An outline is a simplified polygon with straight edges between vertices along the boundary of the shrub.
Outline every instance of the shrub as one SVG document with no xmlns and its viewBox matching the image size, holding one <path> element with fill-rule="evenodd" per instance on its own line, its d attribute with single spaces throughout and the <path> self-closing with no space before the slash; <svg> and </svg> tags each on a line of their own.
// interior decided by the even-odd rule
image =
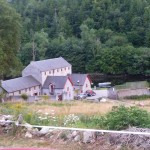
<svg viewBox="0 0 150 150">
<path fill-rule="evenodd" d="M 49 100 L 49 96 L 47 95 L 43 95 L 41 96 L 44 101 L 48 101 Z"/>
<path fill-rule="evenodd" d="M 126 96 L 125 99 L 127 99 L 140 100 L 149 99 L 150 97 L 150 95 L 138 95 L 140 96 L 136 95 L 132 95 L 134 96 Z"/>
<path fill-rule="evenodd" d="M 150 115 L 147 111 L 139 109 L 140 108 L 134 107 L 130 107 L 121 106 L 117 107 L 107 114 L 106 115 L 104 120 L 103 121 L 103 126 L 107 129 L 112 129 L 119 130 L 128 128 L 129 124 L 131 126 L 135 126 L 144 128 L 147 127 L 149 128 L 150 126 Z"/>
<path fill-rule="evenodd" d="M 21 95 L 21 97 L 22 99 L 26 101 L 27 101 L 28 97 L 28 95 L 24 93 Z"/>
</svg>

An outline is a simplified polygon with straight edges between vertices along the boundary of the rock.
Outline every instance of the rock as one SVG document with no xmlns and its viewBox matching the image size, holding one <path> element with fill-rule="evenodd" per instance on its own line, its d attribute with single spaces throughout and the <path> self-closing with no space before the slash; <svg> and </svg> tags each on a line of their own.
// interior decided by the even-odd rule
<svg viewBox="0 0 150 150">
<path fill-rule="evenodd" d="M 83 132 L 83 143 L 91 143 L 91 142 L 94 138 L 94 133 L 89 131 L 85 132 Z"/>
<path fill-rule="evenodd" d="M 74 139 L 75 143 L 76 142 L 80 141 L 81 137 L 80 139 L 80 135 L 77 135 Z"/>
<path fill-rule="evenodd" d="M 107 99 L 103 98 L 99 101 L 102 102 L 107 102 Z"/>
<path fill-rule="evenodd" d="M 39 132 L 39 134 L 43 135 L 47 134 L 50 130 L 48 127 L 43 127 Z M 52 130 L 51 129 L 51 131 L 52 131 Z"/>
<path fill-rule="evenodd" d="M 27 128 L 27 132 L 28 130 L 29 132 L 33 130 L 32 125 L 31 125 L 27 123 L 25 123 L 25 127 Z"/>
<path fill-rule="evenodd" d="M 32 129 L 27 131 L 29 132 L 33 135 L 38 136 L 40 136 L 39 130 L 36 128 Z"/>
<path fill-rule="evenodd" d="M 27 131 L 25 135 L 25 138 L 32 138 L 32 134 L 31 133 Z"/>
<path fill-rule="evenodd" d="M 11 115 L 4 115 L 5 120 L 13 120 L 13 116 Z"/>
<path fill-rule="evenodd" d="M 77 136 L 77 131 L 73 131 L 72 134 L 72 136 L 73 138 Z"/>
<path fill-rule="evenodd" d="M 54 135 L 53 132 L 48 132 L 45 136 L 46 138 L 50 138 Z"/>
</svg>

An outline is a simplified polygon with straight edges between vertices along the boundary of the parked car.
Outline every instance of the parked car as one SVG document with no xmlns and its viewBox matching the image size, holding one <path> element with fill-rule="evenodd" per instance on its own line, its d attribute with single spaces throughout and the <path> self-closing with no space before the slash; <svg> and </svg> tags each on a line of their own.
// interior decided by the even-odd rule
<svg viewBox="0 0 150 150">
<path fill-rule="evenodd" d="M 76 96 L 75 97 L 76 100 L 83 99 L 84 99 L 88 96 L 87 95 L 86 93 L 81 93 Z"/>
<path fill-rule="evenodd" d="M 87 96 L 95 96 L 97 94 L 92 90 L 88 90 L 85 92 Z"/>
</svg>

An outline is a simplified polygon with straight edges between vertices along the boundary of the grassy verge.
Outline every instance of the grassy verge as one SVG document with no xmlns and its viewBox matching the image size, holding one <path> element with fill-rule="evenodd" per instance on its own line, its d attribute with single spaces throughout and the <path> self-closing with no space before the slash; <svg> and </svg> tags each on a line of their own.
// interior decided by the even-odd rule
<svg viewBox="0 0 150 150">
<path fill-rule="evenodd" d="M 143 95 L 137 96 L 139 95 L 135 95 L 131 96 L 126 96 L 125 99 L 136 100 L 145 100 L 150 99 L 150 95 Z"/>
<path fill-rule="evenodd" d="M 39 104 L 17 103 L 6 103 L 1 105 L 0 108 L 0 114 L 14 115 L 14 119 L 17 119 L 18 114 L 22 114 L 25 122 L 35 125 L 58 126 L 72 127 L 85 128 L 106 129 L 112 129 L 119 130 L 127 128 L 130 124 L 131 126 L 144 127 L 150 127 L 150 115 L 147 111 L 139 109 L 138 107 L 131 107 L 119 106 L 107 103 L 95 103 L 73 102 L 74 103 L 65 105 L 65 103 L 61 103 L 57 105 L 53 103 L 47 104 L 43 104 L 40 106 Z M 61 113 L 56 112 L 57 109 L 62 110 Z M 105 113 L 99 113 L 103 110 L 104 110 L 105 108 Z M 80 113 L 84 111 L 83 110 L 87 112 L 89 113 Z M 97 112 L 93 113 L 93 112 L 96 108 Z M 106 109 L 108 106 L 112 106 L 108 109 Z M 47 111 L 45 112 L 44 110 L 45 106 Z M 98 113 L 98 110 L 102 110 L 100 111 Z M 74 112 L 76 113 L 71 113 Z"/>
</svg>

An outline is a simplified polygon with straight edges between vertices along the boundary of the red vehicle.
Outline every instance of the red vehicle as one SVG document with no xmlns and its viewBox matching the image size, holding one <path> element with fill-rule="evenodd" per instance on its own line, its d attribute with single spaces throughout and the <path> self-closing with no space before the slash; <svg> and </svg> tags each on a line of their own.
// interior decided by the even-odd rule
<svg viewBox="0 0 150 150">
<path fill-rule="evenodd" d="M 95 96 L 97 94 L 92 90 L 87 90 L 86 92 L 87 96 Z"/>
</svg>

